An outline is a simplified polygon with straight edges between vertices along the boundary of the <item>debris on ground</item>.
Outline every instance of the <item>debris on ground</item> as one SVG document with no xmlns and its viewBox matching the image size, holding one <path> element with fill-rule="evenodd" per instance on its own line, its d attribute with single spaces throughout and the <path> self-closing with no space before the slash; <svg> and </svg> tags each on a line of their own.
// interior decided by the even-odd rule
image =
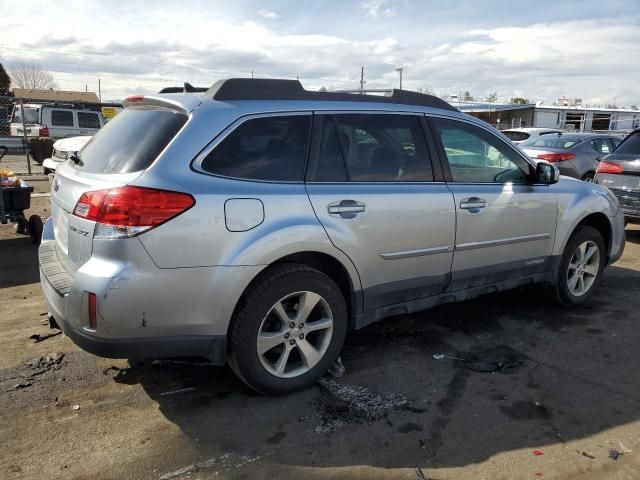
<svg viewBox="0 0 640 480">
<path fill-rule="evenodd" d="M 621 456 L 624 454 L 615 449 L 610 449 L 608 455 L 610 459 L 616 460 Z"/>
<path fill-rule="evenodd" d="M 596 457 L 592 455 L 591 455 L 585 451 L 583 451 L 582 450 L 581 455 L 590 459 L 595 459 Z"/>
<path fill-rule="evenodd" d="M 116 366 L 111 366 L 103 370 L 103 375 L 110 376 L 114 378 L 118 378 L 127 375 L 128 371 L 128 369 L 122 369 Z"/>
<path fill-rule="evenodd" d="M 25 381 L 27 382 L 21 382 L 17 383 L 14 387 L 14 389 L 21 389 L 26 388 L 32 385 L 33 384 L 29 381 Z"/>
<path fill-rule="evenodd" d="M 319 416 L 323 422 L 315 428 L 317 433 L 329 433 L 352 421 L 374 421 L 382 418 L 392 411 L 402 409 L 409 405 L 408 400 L 400 394 L 388 393 L 377 394 L 364 387 L 360 386 L 338 383 L 332 380 L 320 379 L 318 382 L 322 392 L 319 404 L 320 409 Z"/>
<path fill-rule="evenodd" d="M 62 334 L 62 330 L 57 332 L 45 335 L 35 334 L 31 335 L 29 338 L 35 341 L 34 342 L 34 343 L 38 343 L 48 339 Z"/>
<path fill-rule="evenodd" d="M 159 395 L 164 396 L 169 396 L 192 392 L 196 391 L 196 387 L 185 387 L 187 388 L 182 388 L 170 391 L 163 392 Z"/>
<path fill-rule="evenodd" d="M 332 366 L 328 368 L 327 374 L 335 378 L 340 378 L 344 375 L 345 371 L 345 368 L 341 360 L 341 359 L 340 355 L 338 357 Z"/>
<path fill-rule="evenodd" d="M 64 353 L 58 352 L 54 352 L 40 357 L 34 358 L 25 362 L 25 366 L 35 370 L 31 375 L 38 375 L 52 369 L 58 370 L 61 366 L 61 363 L 65 355 Z"/>
<path fill-rule="evenodd" d="M 496 372 L 506 374 L 510 374 L 514 373 L 526 364 L 527 357 L 508 346 L 504 346 L 495 347 L 473 354 L 466 359 L 464 365 L 467 369 L 478 372 L 487 372 L 491 373 Z"/>
<path fill-rule="evenodd" d="M 195 463 L 165 474 L 159 477 L 159 480 L 169 480 L 173 478 L 185 476 L 189 477 L 194 473 L 204 469 L 208 469 L 217 467 L 216 471 L 212 472 L 212 476 L 217 476 L 221 473 L 229 472 L 259 460 L 262 456 L 256 456 L 252 457 L 244 455 L 240 456 L 235 456 L 229 453 L 224 454 L 224 455 Z"/>
<path fill-rule="evenodd" d="M 623 442 L 619 442 L 620 449 L 621 453 L 633 453 L 633 450 L 630 449 L 626 447 L 621 443 Z"/>
<path fill-rule="evenodd" d="M 72 410 L 76 411 L 80 409 L 80 405 L 76 404 L 72 406 Z"/>
<path fill-rule="evenodd" d="M 544 455 L 544 452 L 541 450 L 533 450 L 532 452 L 534 456 L 539 456 Z"/>
<path fill-rule="evenodd" d="M 420 467 L 416 467 L 416 480 L 429 480 L 425 476 Z"/>
<path fill-rule="evenodd" d="M 433 354 L 432 357 L 433 358 L 436 360 L 448 359 L 455 360 L 459 360 L 463 361 L 466 359 L 462 358 L 453 356 L 439 353 L 441 354 Z"/>
</svg>

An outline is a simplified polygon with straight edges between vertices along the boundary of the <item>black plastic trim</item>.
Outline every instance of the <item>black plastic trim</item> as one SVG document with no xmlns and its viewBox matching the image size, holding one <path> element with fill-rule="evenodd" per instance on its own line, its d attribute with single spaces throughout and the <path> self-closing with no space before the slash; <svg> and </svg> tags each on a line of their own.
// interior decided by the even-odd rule
<svg viewBox="0 0 640 480">
<path fill-rule="evenodd" d="M 335 101 L 381 103 L 412 105 L 452 111 L 460 111 L 447 102 L 435 96 L 403 90 L 393 89 L 389 96 L 364 95 L 347 93 L 307 91 L 298 80 L 272 79 L 232 78 L 218 81 L 207 91 L 207 95 L 218 101 L 249 100 L 295 100 L 318 101 Z"/>
</svg>

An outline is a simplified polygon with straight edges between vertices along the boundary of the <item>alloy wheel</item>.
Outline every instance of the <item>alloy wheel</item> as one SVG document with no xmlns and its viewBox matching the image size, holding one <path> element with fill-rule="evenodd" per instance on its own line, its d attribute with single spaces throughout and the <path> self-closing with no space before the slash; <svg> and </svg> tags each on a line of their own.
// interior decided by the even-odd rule
<svg viewBox="0 0 640 480">
<path fill-rule="evenodd" d="M 574 296 L 578 297 L 587 293 L 593 285 L 599 272 L 600 266 L 600 251 L 596 243 L 589 240 L 578 245 L 571 258 L 568 266 L 567 277 L 567 284 L 569 292 Z"/>
<path fill-rule="evenodd" d="M 330 306 L 324 298 L 315 292 L 307 291 L 300 291 L 288 295 L 281 299 L 272 306 L 262 321 L 258 332 L 256 345 L 258 356 L 263 367 L 274 376 L 282 378 L 291 378 L 304 374 L 313 368 L 324 356 L 331 342 L 334 318 Z"/>
</svg>

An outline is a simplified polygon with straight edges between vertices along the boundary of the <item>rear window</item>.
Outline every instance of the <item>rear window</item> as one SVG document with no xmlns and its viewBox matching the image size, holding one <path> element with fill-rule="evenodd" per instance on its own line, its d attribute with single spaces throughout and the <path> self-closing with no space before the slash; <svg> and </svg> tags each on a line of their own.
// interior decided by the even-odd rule
<svg viewBox="0 0 640 480">
<path fill-rule="evenodd" d="M 628 136 L 615 150 L 615 154 L 632 155 L 640 155 L 640 132 L 636 132 Z"/>
<path fill-rule="evenodd" d="M 73 112 L 65 110 L 52 110 L 51 114 L 52 122 L 52 126 L 72 127 L 74 126 L 73 117 Z"/>
<path fill-rule="evenodd" d="M 582 141 L 581 137 L 574 137 L 566 135 L 560 135 L 554 136 L 550 134 L 540 137 L 536 137 L 523 142 L 518 146 L 523 147 L 539 147 L 554 148 L 569 149 Z"/>
<path fill-rule="evenodd" d="M 24 122 L 23 121 L 21 105 L 17 105 L 14 110 L 13 117 L 13 122 L 17 123 L 30 123 L 35 124 L 40 123 L 39 115 L 40 113 L 40 109 L 31 107 L 23 107 L 24 111 Z"/>
<path fill-rule="evenodd" d="M 523 141 L 529 138 L 531 136 L 527 133 L 518 131 L 503 131 L 502 133 L 510 139 L 510 140 L 515 141 Z"/>
<path fill-rule="evenodd" d="M 166 109 L 137 107 L 125 109 L 101 129 L 77 155 L 80 160 L 76 167 L 88 172 L 101 173 L 125 173 L 139 171 L 146 169 L 175 136 L 180 129 L 186 122 L 188 117 L 184 114 Z"/>
</svg>

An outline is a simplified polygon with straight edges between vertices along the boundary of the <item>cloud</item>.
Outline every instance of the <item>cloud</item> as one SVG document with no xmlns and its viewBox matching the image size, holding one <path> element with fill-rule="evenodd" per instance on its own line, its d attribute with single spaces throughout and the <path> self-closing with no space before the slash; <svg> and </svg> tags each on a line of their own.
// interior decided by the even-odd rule
<svg viewBox="0 0 640 480">
<path fill-rule="evenodd" d="M 100 3 L 87 2 L 85 19 L 74 22 L 73 34 L 63 34 L 57 27 L 62 20 L 53 13 L 36 9 L 10 18 L 12 26 L 6 27 L 0 44 L 1 60 L 9 67 L 22 61 L 38 63 L 52 72 L 57 82 L 66 88 L 79 89 L 103 79 L 103 89 L 112 99 L 143 89 L 156 91 L 163 86 L 189 81 L 196 85 L 209 85 L 221 77 L 244 76 L 300 78 L 305 87 L 357 88 L 361 66 L 365 66 L 365 79 L 369 88 L 388 88 L 398 84 L 397 66 L 403 66 L 403 86 L 410 89 L 429 88 L 443 95 L 469 90 L 477 99 L 497 90 L 500 99 L 511 97 L 517 92 L 530 99 L 548 102 L 561 95 L 580 97 L 591 103 L 610 103 L 616 96 L 618 105 L 640 103 L 640 93 L 635 85 L 640 73 L 640 63 L 635 63 L 640 16 L 533 23 L 490 28 L 481 20 L 465 25 L 456 18 L 437 21 L 437 34 L 417 17 L 421 5 L 412 5 L 409 0 L 369 0 L 348 8 L 337 2 L 328 15 L 324 7 L 311 11 L 309 5 L 298 11 L 290 8 L 287 13 L 294 21 L 283 26 L 276 22 L 257 22 L 254 9 L 233 17 L 228 11 L 212 12 L 201 9 L 196 17 L 190 9 L 171 9 L 135 2 L 119 7 L 108 16 Z M 392 19 L 398 28 L 390 29 L 381 22 L 364 21 L 362 15 L 384 18 L 386 9 L 394 9 L 403 4 L 403 12 L 413 7 L 414 17 Z M 349 19 L 347 27 L 327 23 L 324 15 Z M 26 37 L 20 35 L 25 27 L 38 35 Z"/>
<path fill-rule="evenodd" d="M 365 11 L 367 16 L 376 17 L 393 17 L 397 15 L 396 9 L 392 6 L 394 2 L 391 0 L 367 0 L 360 2 L 360 8 Z"/>
<path fill-rule="evenodd" d="M 258 10 L 258 14 L 262 17 L 266 19 L 275 19 L 279 18 L 279 15 L 275 12 L 267 10 L 261 9 L 262 10 Z"/>
</svg>

